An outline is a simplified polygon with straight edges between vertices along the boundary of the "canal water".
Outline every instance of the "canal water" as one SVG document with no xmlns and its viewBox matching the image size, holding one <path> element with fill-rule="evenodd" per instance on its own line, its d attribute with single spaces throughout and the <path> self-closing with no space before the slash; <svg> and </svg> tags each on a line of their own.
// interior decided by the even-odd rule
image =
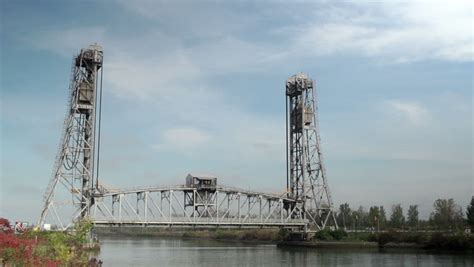
<svg viewBox="0 0 474 267">
<path fill-rule="evenodd" d="M 367 250 L 317 250 L 313 248 L 281 248 L 271 244 L 262 244 L 231 242 L 208 240 L 180 239 L 169 239 L 145 237 L 136 238 L 124 237 L 101 237 L 101 250 L 98 258 L 104 262 L 104 266 L 191 266 L 195 267 L 202 266 L 222 266 L 226 267 L 237 266 L 267 266 L 271 267 L 284 266 L 474 266 L 474 259 L 472 255 L 460 254 L 432 254 L 421 252 L 382 252 Z"/>
</svg>

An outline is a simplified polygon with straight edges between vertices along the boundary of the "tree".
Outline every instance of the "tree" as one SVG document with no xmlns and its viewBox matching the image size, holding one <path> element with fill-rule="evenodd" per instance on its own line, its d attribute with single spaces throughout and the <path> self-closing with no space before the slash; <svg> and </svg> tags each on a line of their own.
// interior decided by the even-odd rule
<svg viewBox="0 0 474 267">
<path fill-rule="evenodd" d="M 368 221 L 371 226 L 378 229 L 380 217 L 380 211 L 378 206 L 373 206 L 371 207 L 370 207 L 368 215 Z"/>
<path fill-rule="evenodd" d="M 364 228 L 368 226 L 367 221 L 367 219 L 368 215 L 363 206 L 360 206 L 357 210 L 352 212 L 353 226 L 353 228 L 357 228 L 359 229 Z"/>
<path fill-rule="evenodd" d="M 410 205 L 407 214 L 407 221 L 409 226 L 412 227 L 418 227 L 419 218 L 418 217 L 419 214 L 418 209 L 418 205 Z"/>
<path fill-rule="evenodd" d="M 403 214 L 403 210 L 400 203 L 392 206 L 392 212 L 390 220 L 390 225 L 393 227 L 398 228 L 402 228 L 405 222 L 405 218 Z"/>
<path fill-rule="evenodd" d="M 387 221 L 387 219 L 385 210 L 383 206 L 380 206 L 379 209 L 380 218 L 379 219 L 380 226 L 382 229 L 386 227 Z"/>
<path fill-rule="evenodd" d="M 351 214 L 352 212 L 350 208 L 348 203 L 345 203 L 340 205 L 338 215 L 336 219 L 337 219 L 338 225 L 346 229 L 347 227 L 352 225 L 352 218 Z"/>
<path fill-rule="evenodd" d="M 455 202 L 452 198 L 450 199 L 437 199 L 434 203 L 434 211 L 431 213 L 430 220 L 433 226 L 439 229 L 449 230 L 450 229 L 458 229 L 462 227 L 463 223 L 463 216 L 461 208 Z"/>
<path fill-rule="evenodd" d="M 472 197 L 471 200 L 470 204 L 467 208 L 467 212 L 466 213 L 467 217 L 467 221 L 470 227 L 473 228 L 474 228 L 474 197 Z"/>
</svg>

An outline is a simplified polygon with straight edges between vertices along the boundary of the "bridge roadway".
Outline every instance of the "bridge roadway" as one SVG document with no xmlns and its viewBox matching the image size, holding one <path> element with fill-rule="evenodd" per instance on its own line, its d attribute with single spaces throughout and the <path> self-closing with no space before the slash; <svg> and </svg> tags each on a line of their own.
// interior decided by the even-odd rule
<svg viewBox="0 0 474 267">
<path fill-rule="evenodd" d="M 91 208 L 91 213 L 94 224 L 98 227 L 105 226 L 141 226 L 186 228 L 184 227 L 203 228 L 271 228 L 280 227 L 296 229 L 303 229 L 309 222 L 308 220 L 292 218 L 293 211 L 289 209 L 295 201 L 287 197 L 285 193 L 281 195 L 246 190 L 230 187 L 217 186 L 210 191 L 184 185 L 123 189 L 108 189 L 104 187 L 94 196 L 95 202 Z"/>
</svg>

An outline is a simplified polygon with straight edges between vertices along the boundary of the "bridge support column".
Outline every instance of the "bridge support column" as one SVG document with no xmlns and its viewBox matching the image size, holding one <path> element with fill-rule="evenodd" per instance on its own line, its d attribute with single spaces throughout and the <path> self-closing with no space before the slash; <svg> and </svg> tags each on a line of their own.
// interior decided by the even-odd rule
<svg viewBox="0 0 474 267">
<path fill-rule="evenodd" d="M 281 199 L 279 200 L 280 212 L 280 223 L 283 223 L 283 200 Z"/>
<path fill-rule="evenodd" d="M 169 199 L 168 197 L 169 203 L 169 221 L 171 227 L 172 217 L 172 198 L 173 190 L 170 190 L 169 193 Z"/>
<path fill-rule="evenodd" d="M 241 215 L 241 211 L 240 198 L 241 194 L 239 193 L 237 194 L 238 202 L 238 221 L 240 224 L 241 218 L 240 220 Z"/>
<path fill-rule="evenodd" d="M 215 199 L 216 215 L 216 223 L 219 223 L 219 204 L 218 199 L 219 191 L 216 191 L 215 194 Z"/>
<path fill-rule="evenodd" d="M 122 220 L 122 199 L 123 195 L 121 194 L 117 195 L 119 196 L 119 221 L 121 224 Z"/>
<path fill-rule="evenodd" d="M 145 192 L 144 193 L 144 220 L 146 224 L 148 221 L 148 196 L 149 192 L 147 191 Z"/>
</svg>

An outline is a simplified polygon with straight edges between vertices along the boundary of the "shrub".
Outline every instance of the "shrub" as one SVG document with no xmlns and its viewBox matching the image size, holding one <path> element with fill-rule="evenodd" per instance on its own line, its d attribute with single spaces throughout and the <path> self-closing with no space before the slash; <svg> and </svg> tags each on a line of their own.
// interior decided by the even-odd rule
<svg viewBox="0 0 474 267">
<path fill-rule="evenodd" d="M 72 266 L 82 266 L 88 259 L 87 251 L 83 248 L 83 244 L 87 242 L 92 224 L 87 221 L 82 221 L 76 224 L 73 232 L 49 232 L 27 231 L 20 235 L 16 235 L 8 231 L 0 231 L 0 257 L 3 261 L 1 264 L 8 266 L 57 266 L 61 265 Z"/>
<path fill-rule="evenodd" d="M 428 235 L 424 233 L 406 233 L 401 236 L 400 242 L 413 243 L 419 244 L 423 244 L 427 242 L 428 240 Z"/>
<path fill-rule="evenodd" d="M 278 239 L 281 240 L 286 240 L 288 239 L 290 234 L 288 230 L 289 229 L 284 228 L 280 228 L 279 232 L 278 233 Z"/>
<path fill-rule="evenodd" d="M 334 239 L 333 235 L 332 235 L 330 230 L 323 230 L 316 232 L 316 233 L 313 239 L 324 241 L 330 241 Z"/>
<path fill-rule="evenodd" d="M 72 237 L 72 241 L 77 243 L 78 244 L 83 244 L 88 242 L 89 241 L 90 233 L 92 229 L 93 225 L 91 221 L 88 219 L 83 219 L 74 224 L 74 234 Z"/>
<path fill-rule="evenodd" d="M 337 229 L 339 230 L 330 231 L 331 236 L 336 240 L 341 240 L 347 237 L 348 236 L 347 232 L 342 229 Z"/>
<path fill-rule="evenodd" d="M 383 232 L 385 233 L 380 233 L 378 237 L 378 243 L 380 247 L 382 247 L 386 244 L 390 242 L 398 242 L 399 240 L 398 236 L 396 232 Z"/>
<path fill-rule="evenodd" d="M 25 265 L 27 266 L 38 265 L 40 259 L 34 255 L 34 252 L 36 245 L 34 240 L 26 238 L 25 236 L 18 236 L 11 233 L 0 232 L 0 258 L 3 260 L 2 265 L 8 265 L 7 263 L 12 262 L 21 266 Z"/>
<path fill-rule="evenodd" d="M 449 236 L 438 233 L 434 233 L 431 237 L 426 244 L 426 248 L 430 249 L 449 250 L 459 251 L 463 250 L 474 249 L 474 239 L 460 234 L 456 235 Z"/>
<path fill-rule="evenodd" d="M 2 218 L 0 218 L 0 232 L 9 233 L 13 233 L 13 229 L 11 229 L 10 223 L 8 219 Z"/>
<path fill-rule="evenodd" d="M 366 240 L 363 241 L 372 242 L 378 242 L 378 235 L 374 233 L 369 233 L 369 234 L 366 239 Z"/>
<path fill-rule="evenodd" d="M 329 230 L 325 229 L 325 230 L 318 231 L 312 239 L 324 241 L 338 240 L 342 240 L 347 238 L 348 237 L 348 233 L 342 229 L 334 230 Z"/>
</svg>

